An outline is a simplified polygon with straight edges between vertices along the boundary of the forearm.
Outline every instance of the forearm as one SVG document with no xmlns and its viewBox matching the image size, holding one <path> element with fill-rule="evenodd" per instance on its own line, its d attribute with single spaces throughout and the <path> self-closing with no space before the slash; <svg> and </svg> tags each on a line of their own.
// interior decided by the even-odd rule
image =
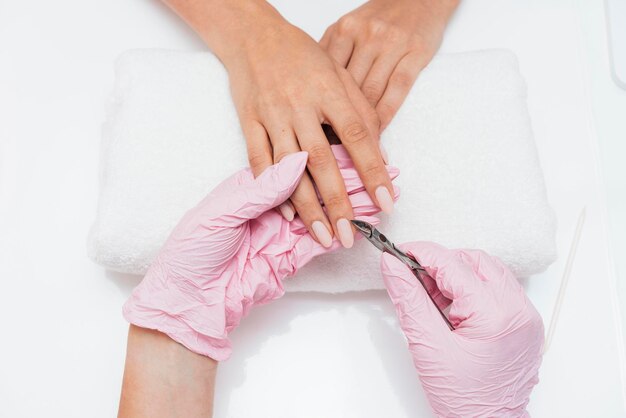
<svg viewBox="0 0 626 418">
<path fill-rule="evenodd" d="M 413 23 L 417 26 L 417 30 L 424 39 L 432 39 L 433 44 L 438 47 L 442 39 L 443 34 L 448 23 L 460 3 L 460 0 L 395 0 L 398 1 L 406 1 L 413 2 L 411 8 L 415 13 L 409 13 L 409 19 L 413 19 Z"/>
<path fill-rule="evenodd" d="M 157 331 L 141 328 L 131 325 L 128 336 L 127 355 L 118 418 L 170 418 L 183 416 L 191 418 L 212 416 L 213 397 L 217 362 L 210 358 L 193 353 L 164 334 Z"/>
<path fill-rule="evenodd" d="M 280 24 L 286 23 L 283 17 L 265 0 L 162 0 L 174 11 L 201 37 L 206 44 L 220 59 L 227 66 L 235 57 L 239 53 L 253 42 L 259 41 L 259 37 L 264 37 Z"/>
</svg>

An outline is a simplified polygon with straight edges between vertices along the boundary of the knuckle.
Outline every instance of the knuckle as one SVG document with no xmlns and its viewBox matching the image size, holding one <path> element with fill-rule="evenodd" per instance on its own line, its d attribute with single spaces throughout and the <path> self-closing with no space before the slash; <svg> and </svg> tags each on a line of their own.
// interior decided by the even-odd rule
<svg viewBox="0 0 626 418">
<path fill-rule="evenodd" d="M 410 49 L 412 54 L 417 56 L 434 54 L 433 46 L 432 42 L 427 42 L 421 37 L 413 37 L 408 40 L 407 43 Z"/>
<path fill-rule="evenodd" d="M 246 101 L 240 105 L 239 108 L 239 112 L 242 118 L 246 118 L 251 119 L 255 117 L 257 112 L 256 113 L 257 104 L 252 101 Z"/>
<path fill-rule="evenodd" d="M 385 170 L 381 160 L 381 163 L 377 160 L 372 160 L 367 162 L 359 172 L 361 177 L 366 181 L 368 179 L 372 179 L 376 178 L 381 177 L 381 173 Z"/>
<path fill-rule="evenodd" d="M 393 117 L 396 111 L 395 107 L 389 103 L 381 101 L 382 102 L 379 102 L 376 108 L 377 114 L 378 114 L 381 121 L 382 122 Z"/>
<path fill-rule="evenodd" d="M 248 159 L 250 166 L 255 173 L 258 173 L 266 167 L 266 166 L 271 165 L 271 161 L 269 161 L 268 157 L 265 153 L 257 151 L 251 151 L 248 155 Z"/>
<path fill-rule="evenodd" d="M 368 30 L 371 34 L 376 35 L 386 35 L 389 31 L 391 27 L 385 20 L 373 18 L 368 23 Z"/>
<path fill-rule="evenodd" d="M 337 32 L 340 34 L 350 34 L 354 33 L 354 31 L 358 29 L 359 23 L 359 19 L 354 16 L 350 15 L 346 15 L 339 19 L 337 23 Z"/>
<path fill-rule="evenodd" d="M 369 21 L 367 29 L 371 36 L 382 41 L 393 43 L 405 43 L 408 37 L 406 32 L 397 26 L 382 19 L 373 19 Z"/>
<path fill-rule="evenodd" d="M 268 114 L 270 110 L 275 109 L 283 109 L 288 106 L 288 102 L 285 96 L 285 90 L 281 90 L 281 92 L 267 92 L 257 97 L 256 102 L 257 102 L 256 106 L 262 114 Z"/>
<path fill-rule="evenodd" d="M 308 166 L 313 170 L 327 167 L 330 162 L 332 162 L 333 157 L 332 152 L 328 144 L 316 143 L 306 149 L 308 153 Z"/>
<path fill-rule="evenodd" d="M 305 222 L 309 219 L 312 219 L 318 215 L 318 211 L 322 211 L 320 205 L 319 200 L 316 194 L 313 190 L 298 190 L 291 196 L 291 200 L 296 210 L 299 215 Z"/>
<path fill-rule="evenodd" d="M 410 73 L 403 71 L 395 73 L 391 76 L 390 82 L 404 89 L 407 89 L 411 87 L 413 83 L 413 78 Z"/>
<path fill-rule="evenodd" d="M 371 102 L 378 100 L 382 94 L 384 88 L 383 83 L 375 80 L 369 80 L 363 84 L 361 89 L 363 93 L 367 100 Z"/>
<path fill-rule="evenodd" d="M 369 139 L 369 134 L 367 129 L 362 122 L 356 121 L 347 124 L 341 131 L 342 135 L 342 141 L 351 144 L 356 144 L 361 143 Z"/>
<path fill-rule="evenodd" d="M 323 196 L 324 205 L 330 210 L 342 208 L 347 205 L 346 204 L 346 200 L 345 196 L 342 195 L 337 193 L 334 193 L 328 196 Z"/>
<path fill-rule="evenodd" d="M 287 101 L 293 106 L 297 107 L 304 101 L 305 95 L 304 91 L 305 89 L 303 84 L 287 84 L 284 88 L 287 97 Z"/>
<path fill-rule="evenodd" d="M 385 40 L 389 42 L 398 44 L 402 44 L 406 43 L 407 39 L 405 32 L 397 27 L 393 26 L 388 26 L 385 35 Z"/>
</svg>

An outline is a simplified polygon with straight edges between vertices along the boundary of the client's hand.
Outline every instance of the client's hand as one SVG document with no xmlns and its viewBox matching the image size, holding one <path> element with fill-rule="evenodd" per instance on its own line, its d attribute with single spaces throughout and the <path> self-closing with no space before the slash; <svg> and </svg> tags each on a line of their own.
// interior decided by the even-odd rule
<svg viewBox="0 0 626 418">
<path fill-rule="evenodd" d="M 287 220 L 292 220 L 295 210 L 318 242 L 329 247 L 333 236 L 338 237 L 344 246 L 351 247 L 352 235 L 349 220 L 354 216 L 339 170 L 321 126 L 322 122 L 330 124 L 351 156 L 367 191 L 380 208 L 390 214 L 393 207 L 391 182 L 385 170 L 378 140 L 378 119 L 375 112 L 345 69 L 338 66 L 313 39 L 301 30 L 285 22 L 283 17 L 262 13 L 252 17 L 253 21 L 242 30 L 242 34 L 253 41 L 245 42 L 246 47 L 231 47 L 234 56 L 224 59 L 229 75 L 232 95 L 247 143 L 248 155 L 253 174 L 258 175 L 268 166 L 279 161 L 285 156 L 301 150 L 309 152 L 308 169 L 290 199 L 293 207 L 287 202 L 279 208 Z M 320 195 L 325 211 L 317 199 Z M 259 34 L 253 28 L 261 29 Z"/>
<path fill-rule="evenodd" d="M 437 416 L 488 417 L 513 417 L 528 416 L 525 410 L 531 391 L 537 382 L 544 337 L 543 323 L 540 316 L 526 296 L 523 289 L 508 268 L 498 259 L 478 250 L 450 250 L 435 244 L 423 242 L 400 245 L 401 249 L 412 254 L 435 280 L 443 295 L 452 301 L 449 318 L 456 329 L 451 332 L 411 271 L 395 258 L 387 254 L 383 255 L 381 267 L 388 292 L 396 308 L 401 325 L 408 340 L 411 353 L 429 402 Z"/>
<path fill-rule="evenodd" d="M 281 204 L 293 193 L 306 167 L 307 152 L 299 152 L 285 157 L 278 164 L 268 167 L 256 180 L 249 169 L 240 171 L 219 185 L 197 206 L 188 212 L 173 231 L 140 285 L 136 288 L 124 307 L 124 316 L 130 322 L 140 327 L 158 330 L 195 352 L 220 361 L 229 357 L 232 348 L 227 335 L 248 312 L 252 306 L 269 302 L 284 294 L 282 280 L 291 275 L 317 255 L 342 246 L 335 238 L 328 250 L 315 241 L 299 218 L 287 222 L 277 211 L 271 209 Z M 370 222 L 377 220 L 371 216 L 381 210 L 370 199 L 346 151 L 340 146 L 333 146 L 333 151 L 342 174 L 355 216 Z M 399 175 L 397 169 L 387 166 L 387 172 L 392 179 Z"/>
<path fill-rule="evenodd" d="M 411 89 L 419 73 L 430 61 L 440 45 L 446 25 L 457 5 L 459 0 L 370 0 L 341 18 L 328 28 L 320 41 L 320 45 L 343 67 L 348 70 L 380 118 L 381 131 L 389 124 Z"/>
</svg>

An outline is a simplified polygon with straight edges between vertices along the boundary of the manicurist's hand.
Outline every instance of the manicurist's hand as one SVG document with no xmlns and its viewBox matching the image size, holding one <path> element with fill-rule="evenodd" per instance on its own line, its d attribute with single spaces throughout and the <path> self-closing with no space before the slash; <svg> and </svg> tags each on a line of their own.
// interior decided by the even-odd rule
<svg viewBox="0 0 626 418">
<path fill-rule="evenodd" d="M 383 255 L 381 265 L 384 280 L 409 344 L 409 349 L 430 404 L 438 417 L 527 417 L 526 409 L 532 389 L 538 381 L 538 371 L 541 361 L 544 332 L 543 324 L 540 316 L 526 296 L 523 289 L 508 268 L 498 259 L 478 250 L 450 250 L 432 243 L 416 242 L 400 245 L 401 249 L 413 255 L 435 281 L 442 294 L 452 301 L 449 318 L 456 330 L 450 331 L 424 289 L 406 266 L 388 254 Z"/>
<path fill-rule="evenodd" d="M 305 151 L 288 155 L 278 163 L 269 167 L 255 178 L 250 169 L 242 170 L 220 184 L 182 218 L 164 245 L 141 283 L 124 306 L 124 316 L 131 323 L 141 328 L 157 330 L 196 353 L 220 361 L 230 356 L 231 346 L 228 335 L 253 306 L 267 303 L 283 295 L 283 281 L 316 256 L 341 246 L 336 238 L 327 249 L 314 240 L 299 217 L 289 222 L 273 209 L 284 202 L 295 190 L 305 170 L 307 158 Z M 331 149 L 341 169 L 342 182 L 349 197 L 350 207 L 357 218 L 377 222 L 372 216 L 380 211 L 366 192 L 347 152 L 338 144 Z M 397 169 L 387 166 L 386 174 L 393 178 L 398 175 Z"/>
<path fill-rule="evenodd" d="M 352 245 L 352 228 L 349 221 L 354 215 L 338 168 L 321 125 L 326 122 L 332 126 L 350 155 L 367 191 L 378 206 L 386 212 L 391 212 L 393 207 L 393 191 L 378 144 L 379 121 L 376 114 L 346 70 L 335 62 L 312 38 L 288 22 L 264 0 L 208 0 L 204 2 L 188 2 L 181 0 L 167 0 L 169 4 L 189 22 L 221 60 L 228 71 L 233 99 L 238 112 L 242 129 L 247 142 L 248 155 L 253 174 L 258 175 L 268 167 L 290 154 L 303 150 L 309 153 L 308 169 L 291 197 L 291 201 L 281 205 L 280 210 L 286 219 L 292 219 L 295 210 L 316 239 L 326 247 L 331 245 L 333 235 L 338 237 L 345 248 Z M 326 214 L 318 200 L 316 187 L 326 208 Z"/>
<path fill-rule="evenodd" d="M 407 95 L 421 70 L 428 64 L 440 45 L 445 27 L 459 0 L 371 0 L 344 16 L 328 28 L 319 43 L 339 64 L 347 69 L 361 89 L 371 105 L 375 108 L 381 122 L 381 131 L 389 124 Z"/>
</svg>

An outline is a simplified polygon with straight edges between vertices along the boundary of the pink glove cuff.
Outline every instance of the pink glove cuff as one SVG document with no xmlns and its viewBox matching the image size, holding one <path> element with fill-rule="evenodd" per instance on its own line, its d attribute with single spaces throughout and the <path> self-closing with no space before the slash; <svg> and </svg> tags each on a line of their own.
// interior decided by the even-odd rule
<svg viewBox="0 0 626 418">
<path fill-rule="evenodd" d="M 217 361 L 223 361 L 228 359 L 232 352 L 232 346 L 228 338 L 222 340 L 214 339 L 197 332 L 181 319 L 164 312 L 160 313 L 156 313 L 153 311 L 143 311 L 136 306 L 129 306 L 130 300 L 123 306 L 123 316 L 130 323 L 139 327 L 156 330 L 167 335 L 173 340 L 181 344 L 191 351 L 195 353 L 209 357 Z"/>
<path fill-rule="evenodd" d="M 124 305 L 122 310 L 124 318 L 131 324 L 144 328 L 156 330 L 167 335 L 173 340 L 181 344 L 193 352 L 209 357 L 217 361 L 223 361 L 230 357 L 232 350 L 231 343 L 225 332 L 222 336 L 211 336 L 193 326 L 194 322 L 190 320 L 188 311 L 182 310 L 179 306 L 189 306 L 188 302 L 178 306 L 180 289 L 178 285 L 170 283 L 163 271 L 157 259 L 151 266 L 140 286 L 147 286 L 141 291 L 134 291 Z M 225 311 L 223 303 L 221 307 L 214 305 L 212 311 L 219 315 Z M 152 285 L 154 280 L 158 285 Z M 206 321 L 214 321 L 214 318 Z"/>
</svg>

